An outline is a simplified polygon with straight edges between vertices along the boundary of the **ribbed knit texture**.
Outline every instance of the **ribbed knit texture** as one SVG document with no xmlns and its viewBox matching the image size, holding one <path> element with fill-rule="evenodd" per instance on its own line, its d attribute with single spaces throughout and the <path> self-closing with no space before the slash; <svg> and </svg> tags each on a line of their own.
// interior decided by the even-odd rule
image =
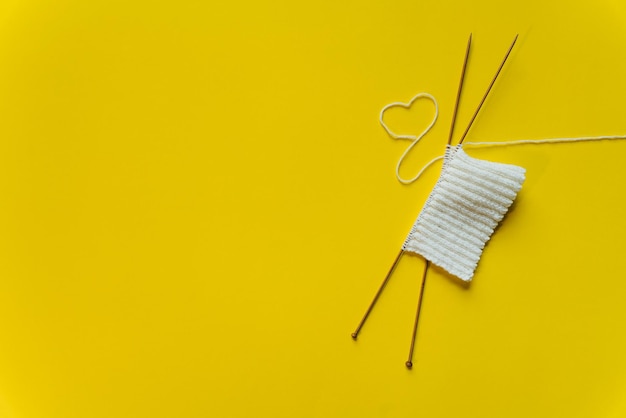
<svg viewBox="0 0 626 418">
<path fill-rule="evenodd" d="M 403 246 L 404 250 L 419 254 L 464 281 L 471 281 L 485 245 L 504 216 L 518 193 L 525 178 L 525 169 L 521 167 L 476 159 L 467 155 L 460 146 L 447 148 L 440 177 L 411 230 Z"/>
</svg>

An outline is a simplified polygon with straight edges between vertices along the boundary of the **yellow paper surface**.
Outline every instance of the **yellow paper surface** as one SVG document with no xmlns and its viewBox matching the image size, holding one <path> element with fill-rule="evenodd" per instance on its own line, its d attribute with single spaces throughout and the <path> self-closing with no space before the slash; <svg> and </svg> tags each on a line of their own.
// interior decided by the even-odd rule
<svg viewBox="0 0 626 418">
<path fill-rule="evenodd" d="M 626 367 L 624 249 L 626 230 L 624 195 L 626 142 L 530 146 L 468 151 L 471 156 L 525 166 L 528 177 L 515 205 L 486 248 L 472 284 L 466 289 L 437 269 L 429 273 L 412 372 L 405 369 L 423 262 L 418 256 L 405 256 L 356 343 L 349 337 L 390 266 L 437 177 L 438 167 L 409 187 L 396 182 L 394 165 L 409 142 L 391 140 L 377 123 L 383 105 L 427 91 L 439 99 L 441 120 L 401 167 L 406 178 L 445 148 L 467 36 L 473 32 L 474 40 L 457 124 L 457 141 L 516 33 L 520 40 L 466 140 L 479 141 L 626 134 L 623 101 L 626 94 L 626 9 L 621 1 L 526 2 L 376 1 L 265 2 L 6 0 L 0 5 L 0 418 L 199 417 L 618 417 L 626 415 Z M 390 111 L 387 121 L 397 132 L 418 133 L 432 117 L 432 106 L 420 101 L 409 111 Z"/>
</svg>

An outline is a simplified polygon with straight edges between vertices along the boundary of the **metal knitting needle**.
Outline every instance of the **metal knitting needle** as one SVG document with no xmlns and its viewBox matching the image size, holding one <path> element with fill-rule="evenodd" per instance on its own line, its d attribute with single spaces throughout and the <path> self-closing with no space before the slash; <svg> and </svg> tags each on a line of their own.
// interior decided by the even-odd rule
<svg viewBox="0 0 626 418">
<path fill-rule="evenodd" d="M 369 306 L 362 319 L 356 329 L 350 336 L 355 340 L 356 340 L 360 331 L 378 300 L 383 291 L 392 275 L 396 267 L 402 256 L 406 252 L 401 249 L 397 256 L 385 278 Z"/>
<path fill-rule="evenodd" d="M 397 265 L 401 257 L 405 251 L 401 249 L 393 264 L 362 319 L 355 331 L 351 334 L 352 338 L 356 340 L 360 331 L 387 284 Z M 430 261 L 426 261 L 422 281 L 417 311 L 409 357 L 409 360 L 405 363 L 408 368 L 412 368 L 412 357 L 414 349 L 421 307 L 427 274 L 430 265 Z M 511 51 L 516 42 L 518 35 L 516 36 L 488 89 L 481 101 L 459 143 L 461 144 L 468 132 L 495 82 Z M 466 51 L 457 98 L 454 111 L 452 124 L 448 142 L 450 145 L 453 134 L 460 97 L 468 60 L 471 43 L 471 33 Z"/>
<path fill-rule="evenodd" d="M 453 112 L 452 120 L 447 144 L 450 145 L 451 143 L 454 131 L 457 113 L 460 102 L 460 99 L 466 71 L 467 66 L 469 58 L 470 49 L 472 40 L 472 34 L 470 33 L 467 46 L 461 74 L 460 79 L 459 85 L 455 102 L 455 106 Z"/>
<path fill-rule="evenodd" d="M 381 285 L 358 326 L 355 331 L 351 334 L 352 338 L 356 340 L 360 331 L 370 314 L 387 284 L 405 250 L 401 250 L 395 260 L 387 275 Z M 450 144 L 452 137 L 461 93 L 469 55 L 472 38 L 472 34 L 470 34 L 468 42 L 458 91 L 453 116 L 448 144 Z M 421 302 L 425 279 L 429 263 L 427 260 L 423 275 L 422 288 L 418 305 L 418 317 L 419 315 L 419 310 L 421 307 Z M 409 364 L 412 357 L 417 326 L 417 320 L 411 346 L 411 353 L 406 367 L 410 367 Z"/>
<path fill-rule="evenodd" d="M 498 77 L 510 54 L 518 38 L 519 34 L 516 35 L 506 54 L 497 71 L 489 86 L 477 108 L 460 140 L 458 144 L 462 144 L 480 110 L 481 110 L 482 106 L 490 92 Z"/>
<path fill-rule="evenodd" d="M 405 364 L 408 369 L 411 369 L 413 365 L 412 361 L 421 310 L 427 275 L 430 265 L 430 261 L 426 260 L 423 272 L 420 291 L 418 299 L 417 311 L 414 324 L 408 359 Z M 454 131 L 458 107 L 459 107 L 462 90 L 470 52 L 472 39 L 472 34 L 470 34 L 468 41 L 458 88 L 452 119 L 449 136 L 447 144 L 450 145 Z"/>
<path fill-rule="evenodd" d="M 430 261 L 426 260 L 421 283 L 421 287 L 418 302 L 417 311 L 413 331 L 409 355 L 408 359 L 405 364 L 408 369 L 411 369 L 413 365 L 412 360 L 415 344 L 422 303 L 427 275 L 430 265 Z"/>
<path fill-rule="evenodd" d="M 459 143 L 460 145 L 462 143 L 470 129 L 475 119 L 497 79 L 510 54 L 510 53 L 516 42 L 518 35 L 516 35 L 514 40 L 508 50 L 496 73 L 482 99 L 478 107 L 468 125 Z M 422 303 L 427 273 L 430 263 L 427 261 L 425 265 L 422 281 L 422 285 L 419 298 L 417 311 L 413 334 L 409 355 L 409 359 L 406 363 L 407 368 L 412 368 L 412 358 Z M 456 115 L 456 109 L 458 108 L 464 77 L 471 40 L 471 35 L 468 44 L 465 61 L 462 74 L 454 112 L 450 135 L 448 141 L 448 145 L 450 145 L 455 123 Z"/>
</svg>

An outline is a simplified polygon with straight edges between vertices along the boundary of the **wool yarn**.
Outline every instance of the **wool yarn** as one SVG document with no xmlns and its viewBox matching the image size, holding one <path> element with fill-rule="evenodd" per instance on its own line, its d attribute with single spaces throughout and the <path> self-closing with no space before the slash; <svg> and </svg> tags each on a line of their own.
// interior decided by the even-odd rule
<svg viewBox="0 0 626 418">
<path fill-rule="evenodd" d="M 465 281 L 471 281 L 485 245 L 517 196 L 525 177 L 525 169 L 514 165 L 491 162 L 470 157 L 459 145 L 455 147 L 447 147 L 440 176 L 404 243 L 403 250 L 418 254 L 455 276 Z"/>
<path fill-rule="evenodd" d="M 404 243 L 402 249 L 419 255 L 464 281 L 471 281 L 484 248 L 516 197 L 525 179 L 525 169 L 517 166 L 477 159 L 466 154 L 463 149 L 531 144 L 548 144 L 610 140 L 626 140 L 626 135 L 598 136 L 594 137 L 556 138 L 494 142 L 466 142 L 464 146 L 447 147 L 444 155 L 433 158 L 412 178 L 406 179 L 399 174 L 400 166 L 407 155 L 433 127 L 438 117 L 439 109 L 437 100 L 429 93 L 419 93 L 408 102 L 393 102 L 383 107 L 379 115 L 380 124 L 392 138 L 412 141 L 399 159 L 396 166 L 396 177 L 402 184 L 412 184 L 430 167 L 439 160 L 445 160 L 440 176 Z M 433 103 L 434 113 L 431 123 L 418 135 L 396 134 L 385 124 L 383 117 L 385 112 L 391 108 L 398 107 L 409 109 L 417 99 L 426 99 Z"/>
</svg>

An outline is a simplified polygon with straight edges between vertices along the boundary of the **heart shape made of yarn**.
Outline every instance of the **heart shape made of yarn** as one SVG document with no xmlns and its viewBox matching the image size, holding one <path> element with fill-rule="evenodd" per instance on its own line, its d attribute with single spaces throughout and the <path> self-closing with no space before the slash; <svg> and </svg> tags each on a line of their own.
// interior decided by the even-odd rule
<svg viewBox="0 0 626 418">
<path fill-rule="evenodd" d="M 434 125 L 438 117 L 438 104 L 435 98 L 428 93 L 417 93 L 408 103 L 400 102 L 394 102 L 389 104 L 382 108 L 379 117 L 380 123 L 387 133 L 390 136 L 395 139 L 407 139 L 413 141 L 406 149 L 398 161 L 396 168 L 396 175 L 399 181 L 404 184 L 409 184 L 415 181 L 427 167 L 424 167 L 417 175 L 410 179 L 405 179 L 400 176 L 399 171 L 400 166 L 406 156 L 412 149 L 430 130 Z M 395 134 L 384 122 L 384 113 L 391 108 L 398 107 L 410 109 L 414 102 L 422 98 L 429 99 L 434 104 L 435 110 L 434 116 L 430 124 L 418 135 Z M 428 167 L 433 161 L 427 165 Z"/>
</svg>

